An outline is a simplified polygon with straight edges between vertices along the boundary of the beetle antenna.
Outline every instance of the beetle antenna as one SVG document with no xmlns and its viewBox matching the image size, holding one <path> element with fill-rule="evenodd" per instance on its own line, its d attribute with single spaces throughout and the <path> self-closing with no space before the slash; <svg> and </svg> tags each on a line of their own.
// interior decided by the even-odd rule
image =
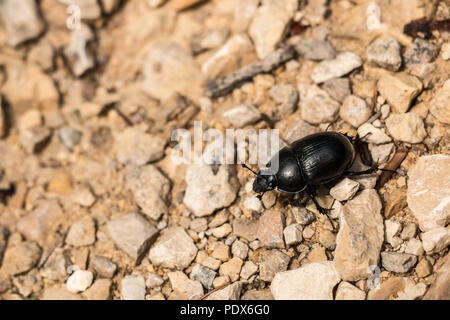
<svg viewBox="0 0 450 320">
<path fill-rule="evenodd" d="M 242 166 L 252 172 L 253 174 L 258 175 L 257 173 L 245 164 L 244 163 L 240 165 L 242 165 Z"/>
</svg>

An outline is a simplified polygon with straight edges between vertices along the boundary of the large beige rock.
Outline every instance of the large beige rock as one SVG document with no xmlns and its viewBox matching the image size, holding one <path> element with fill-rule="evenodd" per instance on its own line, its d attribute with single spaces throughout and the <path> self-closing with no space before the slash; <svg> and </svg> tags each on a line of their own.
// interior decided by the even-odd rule
<svg viewBox="0 0 450 320">
<path fill-rule="evenodd" d="M 345 204 L 341 213 L 340 220 L 340 229 L 337 237 L 336 244 L 335 258 L 336 268 L 343 280 L 356 281 L 369 277 L 371 274 L 370 266 L 378 264 L 381 247 L 384 239 L 384 229 L 382 217 L 380 213 L 382 206 L 381 201 L 375 189 L 366 189 Z"/>
<path fill-rule="evenodd" d="M 422 82 L 416 77 L 403 72 L 402 73 L 388 74 L 384 75 L 378 82 L 377 88 L 381 96 L 386 99 L 396 112 L 401 113 L 406 112 L 409 108 L 413 99 L 422 91 L 423 87 Z"/>
<path fill-rule="evenodd" d="M 328 261 L 326 262 L 322 262 L 310 263 L 300 268 L 283 272 L 280 272 L 276 274 L 271 284 L 271 290 L 275 300 L 333 300 L 333 289 L 340 280 L 340 278 L 333 261 Z"/>
<path fill-rule="evenodd" d="M 407 195 L 407 202 L 409 207 L 418 221 L 421 231 L 427 231 L 439 227 L 443 227 L 450 222 L 450 155 L 437 154 L 435 155 L 429 155 L 420 157 L 414 167 L 409 170 L 408 175 L 409 177 Z"/>
<path fill-rule="evenodd" d="M 198 217 L 206 216 L 211 214 L 216 210 L 230 205 L 236 198 L 239 185 L 231 166 L 221 165 L 216 173 L 210 165 L 200 165 L 192 164 L 187 170 L 185 179 L 187 184 L 184 200 L 184 204 Z"/>
<path fill-rule="evenodd" d="M 249 34 L 255 44 L 255 48 L 258 56 L 261 60 L 269 54 L 273 52 L 282 39 L 286 32 L 290 21 L 298 6 L 298 1 L 294 0 L 277 1 L 273 0 L 264 0 L 262 5 L 256 11 L 249 27 Z"/>
<path fill-rule="evenodd" d="M 336 101 L 330 98 L 327 92 L 314 85 L 301 83 L 298 87 L 300 94 L 300 100 L 299 105 L 302 119 L 312 124 L 319 124 L 334 121 L 338 115 L 340 104 Z"/>
<path fill-rule="evenodd" d="M 390 134 L 394 139 L 410 143 L 418 143 L 422 142 L 427 135 L 424 125 L 423 119 L 417 114 L 413 113 L 404 113 L 402 114 L 394 114 L 386 119 L 386 125 L 388 130 Z"/>
</svg>

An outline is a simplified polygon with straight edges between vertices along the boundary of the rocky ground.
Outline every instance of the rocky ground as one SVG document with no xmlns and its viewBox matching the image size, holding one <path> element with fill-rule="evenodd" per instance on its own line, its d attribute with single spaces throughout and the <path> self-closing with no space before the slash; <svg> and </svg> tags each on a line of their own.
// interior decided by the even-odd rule
<svg viewBox="0 0 450 320">
<path fill-rule="evenodd" d="M 450 98 L 450 33 L 442 29 L 410 35 L 403 33 L 403 26 L 416 18 L 442 20 L 450 18 L 450 1 L 400 0 L 395 1 L 199 0 L 58 0 L 2 0 L 0 4 L 0 298 L 9 299 L 450 299 L 450 228 L 450 159 L 449 150 Z M 329 209 L 336 230 L 305 196 L 298 207 L 291 204 L 290 197 L 275 191 L 266 193 L 260 201 L 252 190 L 253 175 L 239 166 L 193 166 L 174 163 L 171 154 L 174 145 L 169 139 L 174 128 L 193 129 L 193 120 L 201 120 L 205 128 L 277 128 L 284 142 L 291 142 L 306 135 L 327 129 L 357 133 L 367 141 L 374 160 L 384 166 L 403 147 L 409 152 L 391 179 L 382 188 L 376 188 L 377 175 L 346 179 L 319 189 L 319 203 Z M 77 27 L 73 2 L 80 4 L 81 24 Z M 359 160 L 354 168 L 365 169 Z"/>
</svg>

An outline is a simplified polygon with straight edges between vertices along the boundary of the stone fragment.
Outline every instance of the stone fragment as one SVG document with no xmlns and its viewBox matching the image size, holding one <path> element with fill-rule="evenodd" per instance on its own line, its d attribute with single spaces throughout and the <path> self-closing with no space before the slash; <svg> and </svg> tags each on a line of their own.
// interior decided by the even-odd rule
<svg viewBox="0 0 450 320">
<path fill-rule="evenodd" d="M 154 165 L 147 165 L 142 167 L 132 166 L 127 166 L 126 175 L 126 182 L 127 186 L 133 193 L 136 202 L 144 214 L 148 215 L 152 220 L 158 220 L 162 214 L 168 213 L 166 202 L 171 186 L 169 179 Z"/>
<path fill-rule="evenodd" d="M 204 290 L 202 284 L 198 281 L 190 281 L 186 289 L 186 295 L 189 300 L 199 300 L 204 294 Z"/>
<path fill-rule="evenodd" d="M 239 281 L 231 284 L 226 287 L 215 292 L 210 295 L 205 299 L 207 300 L 239 300 L 241 294 L 242 286 L 243 288 L 243 283 Z"/>
<path fill-rule="evenodd" d="M 233 234 L 240 237 L 245 239 L 250 242 L 255 240 L 257 237 L 258 228 L 258 224 L 259 224 L 257 219 L 246 219 L 238 218 L 233 220 Z"/>
<path fill-rule="evenodd" d="M 146 287 L 151 289 L 157 287 L 161 286 L 164 282 L 164 281 L 161 276 L 158 275 L 154 273 L 149 273 L 147 277 L 146 283 Z"/>
<path fill-rule="evenodd" d="M 88 25 L 82 23 L 79 28 L 71 31 L 70 43 L 63 48 L 63 53 L 66 60 L 72 72 L 76 77 L 80 77 L 88 71 L 94 68 L 96 63 L 95 52 L 94 52 L 91 44 L 94 40 L 94 34 Z"/>
<path fill-rule="evenodd" d="M 85 291 L 84 290 L 83 296 L 84 296 L 89 300 L 109 300 L 111 297 L 111 291 L 112 281 L 109 279 L 97 279 L 92 285 L 92 286 Z"/>
<path fill-rule="evenodd" d="M 321 244 L 326 248 L 330 250 L 334 250 L 336 245 L 336 235 L 332 232 L 326 229 L 322 229 L 321 231 L 320 229 L 319 239 L 318 239 Z"/>
<path fill-rule="evenodd" d="M 373 162 L 379 164 L 388 162 L 389 159 L 395 148 L 395 145 L 392 143 L 388 143 L 386 144 L 377 145 L 371 144 L 369 145 L 369 149 L 371 153 Z"/>
<path fill-rule="evenodd" d="M 37 3 L 33 0 L 25 0 L 21 1 L 9 0 L 5 0 L 0 3 L 0 11 L 7 33 L 7 43 L 11 46 L 15 47 L 25 42 L 26 41 L 34 39 L 41 35 L 45 28 L 45 23 L 41 17 Z"/>
<path fill-rule="evenodd" d="M 444 259 L 443 263 L 437 272 L 437 276 L 424 297 L 424 300 L 450 300 L 450 256 L 448 253 Z"/>
<path fill-rule="evenodd" d="M 345 178 L 342 180 L 332 188 L 330 190 L 330 195 L 335 199 L 341 201 L 345 201 L 350 199 L 355 195 L 359 188 L 360 184 L 356 181 L 354 181 L 348 178 Z"/>
<path fill-rule="evenodd" d="M 322 61 L 314 68 L 311 74 L 311 79 L 316 83 L 320 83 L 334 78 L 338 78 L 347 74 L 353 70 L 361 66 L 363 62 L 361 58 L 357 55 L 351 52 L 345 51 L 337 55 L 335 59 Z"/>
<path fill-rule="evenodd" d="M 422 142 L 427 135 L 424 125 L 423 120 L 420 116 L 414 113 L 405 113 L 401 114 L 394 114 L 390 116 L 386 119 L 386 125 L 388 130 L 390 134 L 394 139 L 410 143 L 418 143 Z"/>
<path fill-rule="evenodd" d="M 298 2 L 291 0 L 279 2 L 275 1 L 267 1 L 257 8 L 249 27 L 249 34 L 255 44 L 255 48 L 259 58 L 262 59 L 275 50 L 278 45 L 287 31 L 287 28 L 298 6 Z"/>
<path fill-rule="evenodd" d="M 416 266 L 415 270 L 418 277 L 422 278 L 426 277 L 431 274 L 433 270 L 432 266 L 428 260 L 424 258 L 425 259 L 420 260 L 418 264 Z"/>
<path fill-rule="evenodd" d="M 232 37 L 202 64 L 202 71 L 206 78 L 213 79 L 223 77 L 236 70 L 252 62 L 254 54 L 253 46 L 247 35 L 243 34 L 237 34 Z M 199 44 L 204 48 L 209 46 L 204 44 L 206 39 L 203 40 L 203 44 Z"/>
<path fill-rule="evenodd" d="M 218 259 L 222 261 L 226 261 L 229 260 L 230 256 L 230 250 L 228 246 L 221 242 L 216 242 L 218 243 L 215 243 L 214 249 L 212 253 L 212 257 L 216 259 Z"/>
<path fill-rule="evenodd" d="M 251 105 L 240 105 L 233 108 L 223 113 L 224 119 L 231 123 L 233 127 L 240 128 L 250 124 L 253 124 L 261 118 L 261 114 L 255 106 Z"/>
<path fill-rule="evenodd" d="M 95 235 L 95 222 L 90 216 L 86 216 L 72 224 L 66 237 L 65 242 L 76 247 L 85 246 L 94 244 L 95 240 L 96 240 Z"/>
<path fill-rule="evenodd" d="M 284 218 L 282 214 L 278 211 L 272 210 L 267 210 L 260 218 L 258 228 L 257 236 L 261 243 L 262 247 L 273 248 L 284 248 L 283 234 L 284 226 Z"/>
<path fill-rule="evenodd" d="M 91 271 L 85 270 L 76 270 L 68 279 L 66 283 L 67 290 L 74 293 L 84 292 L 86 289 L 90 287 L 93 281 L 93 275 Z"/>
<path fill-rule="evenodd" d="M 330 98 L 326 92 L 318 87 L 314 85 L 307 84 L 301 83 L 298 87 L 300 94 L 300 100 L 299 104 L 300 108 L 300 112 L 302 119 L 312 124 L 317 124 L 331 122 L 337 118 L 339 110 L 340 104 L 336 101 Z"/>
<path fill-rule="evenodd" d="M 275 86 L 270 89 L 270 95 L 274 101 L 278 104 L 278 108 L 281 114 L 286 115 L 290 114 L 294 112 L 297 106 L 298 98 L 298 93 L 296 89 L 293 85 L 287 84 L 280 84 Z"/>
<path fill-rule="evenodd" d="M 382 265 L 386 270 L 397 273 L 405 273 L 412 269 L 417 262 L 417 257 L 411 254 L 402 253 L 394 252 L 381 252 L 381 261 Z"/>
<path fill-rule="evenodd" d="M 432 115 L 436 117 L 438 121 L 446 124 L 450 124 L 450 104 L 447 102 L 450 101 L 450 78 L 444 84 L 435 94 L 433 98 L 430 103 L 430 111 Z"/>
<path fill-rule="evenodd" d="M 238 280 L 241 270 L 243 263 L 243 261 L 239 258 L 235 257 L 221 265 L 219 270 L 219 274 L 223 276 L 224 275 L 228 276 L 230 278 L 231 282 L 234 282 Z"/>
<path fill-rule="evenodd" d="M 163 101 L 167 100 L 174 92 L 173 84 L 176 83 L 177 85 L 176 91 L 181 94 L 194 97 L 200 96 L 201 71 L 194 58 L 177 44 L 172 42 L 157 44 L 151 47 L 145 62 L 143 69 L 143 74 L 145 79 L 142 84 L 143 90 L 151 96 L 155 97 Z"/>
<path fill-rule="evenodd" d="M 331 79 L 324 82 L 323 84 L 323 88 L 329 95 L 333 99 L 342 103 L 346 97 L 350 95 L 351 94 L 350 83 L 349 79 L 347 78 L 334 78 L 336 79 Z"/>
<path fill-rule="evenodd" d="M 21 131 L 19 136 L 20 142 L 24 149 L 30 154 L 37 153 L 41 152 L 49 142 L 51 135 L 51 131 L 46 127 L 34 127 L 34 128 Z"/>
<path fill-rule="evenodd" d="M 232 228 L 230 224 L 226 223 L 228 224 L 224 224 L 219 227 L 213 229 L 212 232 L 213 236 L 217 238 L 221 238 L 225 237 L 232 232 Z"/>
<path fill-rule="evenodd" d="M 371 124 L 369 123 L 365 123 L 359 127 L 357 131 L 359 136 L 362 137 L 367 137 L 363 139 L 365 141 L 376 144 L 382 144 L 387 143 L 392 141 L 392 139 L 381 129 L 375 127 Z"/>
<path fill-rule="evenodd" d="M 446 226 L 450 220 L 450 198 L 448 191 L 450 188 L 450 182 L 448 178 L 450 175 L 450 156 L 442 154 L 434 154 L 420 157 L 412 168 L 408 170 L 408 183 L 407 198 L 408 206 L 411 210 L 418 221 L 421 231 L 428 231 L 440 227 Z"/>
<path fill-rule="evenodd" d="M 193 241 L 181 227 L 166 229 L 150 251 L 149 256 L 152 263 L 156 265 L 159 265 L 165 268 L 171 268 L 184 269 L 192 262 L 196 255 L 198 250 Z"/>
<path fill-rule="evenodd" d="M 140 215 L 136 213 L 131 213 L 124 216 L 119 217 L 109 221 L 107 224 L 107 229 L 110 236 L 118 248 L 127 253 L 130 257 L 134 259 L 136 264 L 138 264 L 147 251 L 150 245 L 155 241 L 159 231 L 150 223 Z"/>
<path fill-rule="evenodd" d="M 367 121 L 372 114 L 372 110 L 363 99 L 353 95 L 348 95 L 344 100 L 340 110 L 339 114 L 342 119 L 350 124 L 354 127 L 358 127 Z"/>
<path fill-rule="evenodd" d="M 340 277 L 334 266 L 333 261 L 326 262 L 310 263 L 298 269 L 277 273 L 274 278 L 271 284 L 271 291 L 275 300 L 333 300 L 333 289 L 340 280 Z"/>
<path fill-rule="evenodd" d="M 10 242 L 4 254 L 3 259 L 2 265 L 0 270 L 7 274 L 12 276 L 26 272 L 35 267 L 39 260 L 41 256 L 42 251 L 38 244 L 34 241 L 24 241 L 17 243 L 11 243 L 11 239 Z"/>
<path fill-rule="evenodd" d="M 268 281 L 268 282 L 272 281 L 274 277 L 277 273 L 282 272 L 287 270 L 290 259 L 290 257 L 283 253 L 278 250 L 272 249 L 273 250 L 268 250 L 261 253 L 259 257 L 259 263 L 258 261 L 259 269 L 260 279 L 264 281 Z"/>
<path fill-rule="evenodd" d="M 115 148 L 116 156 L 119 162 L 126 165 L 129 164 L 140 166 L 150 162 L 153 162 L 160 159 L 164 154 L 165 140 L 157 136 L 151 135 L 144 132 L 138 128 L 131 127 L 127 128 L 119 134 L 115 142 Z"/>
<path fill-rule="evenodd" d="M 240 275 L 241 279 L 247 280 L 252 276 L 258 271 L 258 266 L 254 263 L 250 261 L 246 261 L 243 266 L 241 270 Z"/>
<path fill-rule="evenodd" d="M 65 127 L 58 130 L 58 134 L 59 138 L 61 141 L 69 150 L 73 150 L 74 147 L 78 145 L 80 141 L 82 136 L 81 132 L 72 128 L 66 127 Z"/>
<path fill-rule="evenodd" d="M 403 72 L 400 73 L 383 75 L 378 82 L 377 87 L 380 94 L 397 113 L 405 113 L 409 108 L 413 99 L 417 97 L 423 88 L 422 82 L 416 77 Z"/>
<path fill-rule="evenodd" d="M 305 39 L 299 38 L 299 40 L 295 42 L 295 48 L 299 55 L 303 56 L 305 59 L 310 60 L 316 61 L 329 60 L 334 59 L 336 55 L 336 51 L 332 45 L 328 41 L 321 39 Z"/>
<path fill-rule="evenodd" d="M 56 284 L 56 285 L 46 288 L 41 298 L 41 300 L 83 300 L 83 298 L 78 294 L 71 292 L 67 290 L 66 285 L 62 284 Z"/>
<path fill-rule="evenodd" d="M 97 276 L 97 277 L 104 278 L 112 278 L 114 275 L 117 269 L 117 265 L 115 263 L 108 259 L 104 257 L 96 255 L 95 255 L 90 258 L 90 263 Z"/>
<path fill-rule="evenodd" d="M 372 189 L 365 189 L 355 197 L 344 205 L 342 213 L 340 217 L 340 229 L 336 241 L 335 259 L 336 268 L 343 280 L 350 281 L 356 281 L 369 277 L 371 274 L 369 266 L 378 264 L 379 256 L 384 237 L 384 228 L 381 213 L 382 204 L 376 190 Z"/>
<path fill-rule="evenodd" d="M 311 223 L 315 220 L 315 216 L 312 212 L 307 210 L 306 207 L 302 206 L 292 206 L 291 208 L 291 212 L 296 222 L 303 226 L 309 225 Z"/>
<path fill-rule="evenodd" d="M 368 61 L 380 67 L 387 69 L 391 71 L 398 71 L 402 64 L 401 49 L 399 42 L 393 38 L 388 39 L 380 39 L 373 42 L 366 50 L 366 54 Z"/>
<path fill-rule="evenodd" d="M 424 249 L 421 241 L 417 239 L 410 239 L 406 244 L 405 249 L 405 253 L 410 254 L 412 254 L 418 256 L 422 255 L 424 253 Z"/>
<path fill-rule="evenodd" d="M 405 52 L 404 57 L 405 65 L 409 68 L 411 68 L 418 64 L 424 64 L 432 61 L 436 58 L 439 53 L 439 47 L 431 41 L 419 38 L 415 38 L 412 46 Z"/>
<path fill-rule="evenodd" d="M 346 281 L 342 281 L 337 287 L 335 300 L 365 300 L 366 294 L 366 293 L 355 286 Z"/>
<path fill-rule="evenodd" d="M 270 290 L 271 289 L 264 289 L 262 290 L 249 290 L 244 293 L 241 297 L 241 300 L 273 300 L 273 296 Z"/>
<path fill-rule="evenodd" d="M 178 297 L 173 300 L 179 300 L 177 299 L 182 298 L 186 299 L 186 293 L 188 284 L 192 281 L 187 277 L 187 275 L 181 271 L 177 271 L 173 272 L 169 272 L 167 275 L 169 279 L 174 294 Z"/>
<path fill-rule="evenodd" d="M 247 258 L 248 252 L 249 250 L 248 245 L 241 241 L 237 240 L 233 242 L 232 249 L 231 249 L 233 256 L 235 256 L 243 260 L 244 260 Z"/>
<path fill-rule="evenodd" d="M 421 234 L 423 244 L 423 248 L 427 254 L 437 253 L 448 247 L 450 244 L 450 228 L 439 227 L 434 229 L 427 231 Z"/>
<path fill-rule="evenodd" d="M 207 289 L 212 289 L 213 287 L 213 282 L 217 274 L 217 273 L 212 270 L 205 267 L 199 264 L 196 264 L 193 268 L 191 274 L 191 278 L 194 280 L 198 281 Z"/>
<path fill-rule="evenodd" d="M 185 179 L 187 183 L 187 187 L 183 201 L 186 206 L 198 217 L 206 216 L 221 208 L 229 206 L 236 198 L 239 185 L 231 166 L 221 165 L 216 172 L 212 166 L 206 165 L 194 165 L 188 166 Z"/>
<path fill-rule="evenodd" d="M 298 244 L 303 240 L 302 235 L 302 229 L 301 225 L 297 223 L 298 224 L 292 224 L 286 227 L 283 232 L 284 238 L 286 245 L 294 245 Z"/>
<path fill-rule="evenodd" d="M 284 140 L 289 143 L 293 143 L 293 142 L 311 134 L 318 132 L 318 128 L 315 126 L 310 125 L 309 123 L 303 120 L 298 120 L 292 124 L 289 130 L 286 135 L 285 134 Z"/>
<path fill-rule="evenodd" d="M 124 277 L 121 281 L 121 294 L 123 300 L 144 300 L 146 291 L 145 284 L 145 279 L 141 276 L 137 276 L 129 275 Z"/>
<path fill-rule="evenodd" d="M 400 235 L 400 236 L 403 240 L 407 240 L 411 239 L 415 237 L 417 232 L 417 226 L 414 222 L 410 222 L 404 227 Z"/>
<path fill-rule="evenodd" d="M 417 283 L 415 286 L 406 288 L 405 291 L 395 300 L 416 300 L 422 298 L 425 294 L 427 290 L 427 285 L 423 283 Z"/>
</svg>

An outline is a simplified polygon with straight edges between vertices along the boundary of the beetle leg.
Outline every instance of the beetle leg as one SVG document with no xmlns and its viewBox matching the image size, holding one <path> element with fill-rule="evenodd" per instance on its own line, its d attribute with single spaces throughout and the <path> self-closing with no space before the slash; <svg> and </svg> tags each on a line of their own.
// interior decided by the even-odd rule
<svg viewBox="0 0 450 320">
<path fill-rule="evenodd" d="M 336 229 L 332 220 L 329 216 L 328 213 L 328 209 L 326 209 L 319 205 L 316 199 L 315 198 L 315 194 L 311 187 L 308 186 L 308 191 L 309 195 L 316 207 L 318 211 L 322 214 L 326 215 L 334 231 Z"/>
<path fill-rule="evenodd" d="M 396 171 L 387 169 L 381 168 L 379 168 L 378 165 L 375 165 L 375 166 L 369 169 L 362 171 L 358 172 L 348 171 L 343 174 L 347 176 L 352 176 L 369 174 L 375 172 L 379 170 L 382 171 L 391 172 L 395 172 Z"/>
</svg>

